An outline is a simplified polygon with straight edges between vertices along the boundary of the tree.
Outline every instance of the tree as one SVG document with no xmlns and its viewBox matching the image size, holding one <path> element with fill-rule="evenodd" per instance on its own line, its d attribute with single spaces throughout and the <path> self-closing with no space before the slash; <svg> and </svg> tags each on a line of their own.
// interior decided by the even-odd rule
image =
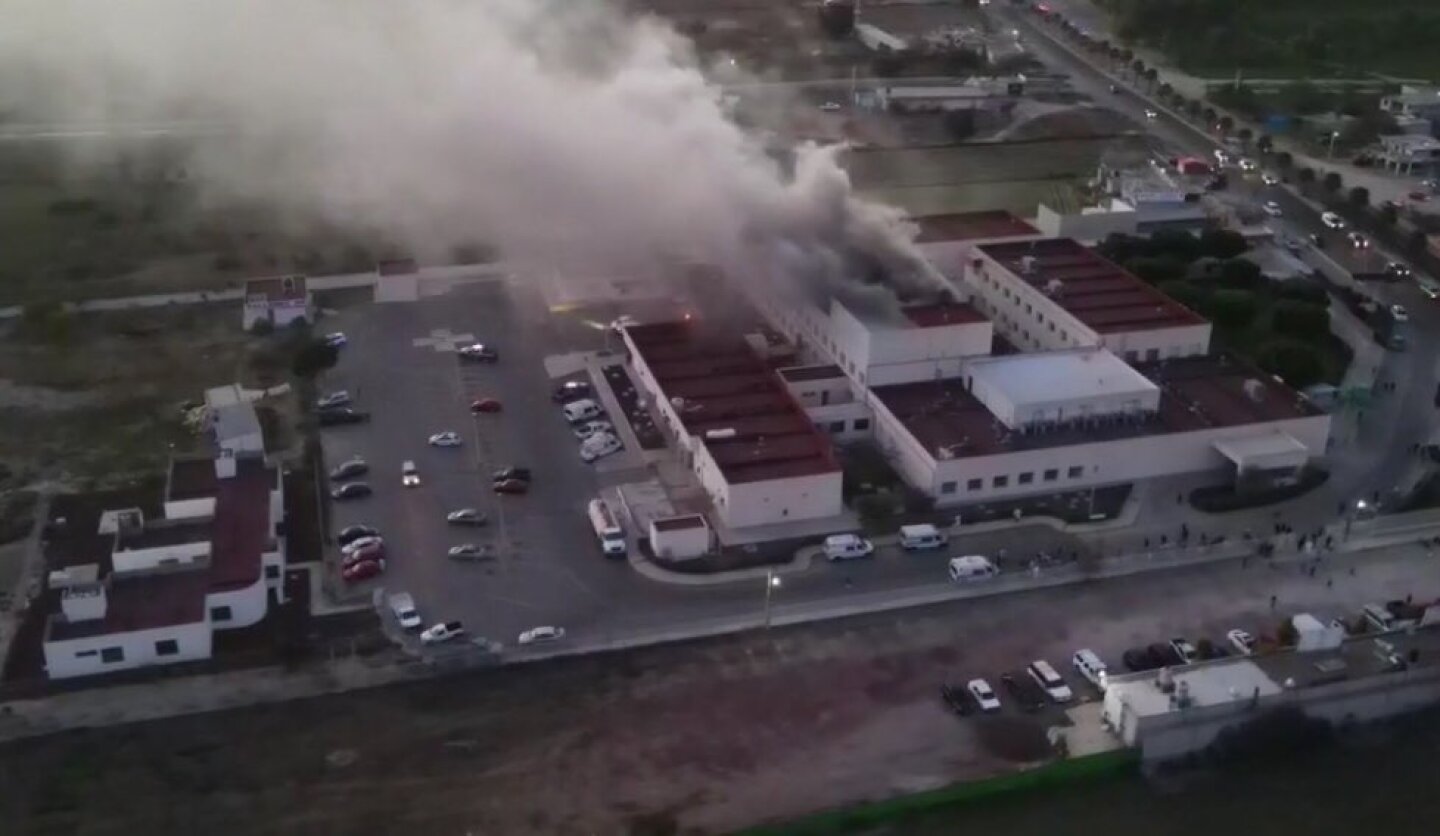
<svg viewBox="0 0 1440 836">
<path fill-rule="evenodd" d="M 1124 264 L 1126 269 L 1148 283 L 1155 284 L 1177 280 L 1185 275 L 1186 263 L 1173 255 L 1159 255 L 1132 258 Z"/>
<path fill-rule="evenodd" d="M 836 40 L 847 38 L 853 34 L 855 22 L 855 5 L 854 0 L 825 0 L 818 9 L 819 20 L 822 31 L 829 37 Z"/>
<path fill-rule="evenodd" d="M 1206 106 L 1203 111 L 1204 120 L 1207 125 L 1214 123 L 1217 117 L 1217 113 L 1215 108 Z"/>
<path fill-rule="evenodd" d="M 1247 290 L 1219 290 L 1210 296 L 1204 312 L 1214 324 L 1224 330 L 1239 331 L 1249 326 L 1258 312 L 1258 306 L 1254 294 Z"/>
<path fill-rule="evenodd" d="M 1268 153 L 1274 148 L 1274 141 L 1272 136 L 1267 133 L 1262 133 L 1256 140 L 1256 146 L 1259 151 L 1263 153 Z"/>
<path fill-rule="evenodd" d="M 1241 127 L 1237 133 L 1238 138 L 1245 143 L 1249 143 L 1254 136 L 1253 130 L 1248 127 Z"/>
<path fill-rule="evenodd" d="M 1393 202 L 1387 201 L 1380 206 L 1377 216 L 1381 223 L 1387 226 L 1392 226 L 1398 221 L 1398 208 Z"/>
<path fill-rule="evenodd" d="M 1177 281 L 1170 281 L 1157 285 L 1158 289 L 1172 299 L 1193 310 L 1197 310 L 1204 306 L 1206 294 L 1202 288 L 1189 281 L 1179 280 Z"/>
<path fill-rule="evenodd" d="M 1167 82 L 1160 84 L 1158 88 L 1158 95 L 1163 98 L 1168 98 L 1174 95 L 1174 90 L 1171 84 Z"/>
<path fill-rule="evenodd" d="M 1367 188 L 1359 186 L 1351 188 L 1348 193 L 1348 202 L 1354 207 L 1358 209 L 1362 209 L 1369 205 L 1370 195 Z"/>
<path fill-rule="evenodd" d="M 1328 310 L 1323 306 L 1300 301 L 1284 300 L 1274 305 L 1272 316 L 1272 324 L 1275 331 L 1280 334 L 1309 342 L 1317 341 L 1329 333 L 1330 325 Z"/>
<path fill-rule="evenodd" d="M 1292 153 L 1286 151 L 1281 151 L 1276 156 L 1276 165 L 1284 170 L 1288 170 L 1292 167 L 1294 162 Z"/>
<path fill-rule="evenodd" d="M 1162 228 L 1153 233 L 1148 242 L 1150 254 L 1172 256 L 1187 264 L 1202 255 L 1202 248 L 1199 239 L 1187 230 Z"/>
<path fill-rule="evenodd" d="M 1228 134 L 1234 127 L 1235 123 L 1233 118 L 1228 115 L 1225 115 L 1220 117 L 1218 122 L 1220 130 L 1224 133 Z"/>
<path fill-rule="evenodd" d="M 1339 191 L 1343 185 L 1343 180 L 1340 174 L 1335 171 L 1328 171 L 1325 175 L 1322 181 L 1322 185 L 1325 191 L 1329 193 L 1334 193 Z"/>
<path fill-rule="evenodd" d="M 1130 68 L 1137 79 L 1145 73 L 1146 69 L 1146 64 L 1141 60 L 1137 59 L 1130 63 Z"/>
<path fill-rule="evenodd" d="M 1199 240 L 1200 255 L 1221 259 L 1232 259 L 1248 250 L 1248 244 L 1241 234 L 1232 230 L 1224 229 L 1205 230 Z"/>
<path fill-rule="evenodd" d="M 1277 337 L 1261 345 L 1257 353 L 1257 361 L 1263 369 L 1279 376 L 1293 388 L 1303 388 L 1316 382 L 1322 377 L 1323 369 L 1319 354 L 1310 344 L 1288 337 Z"/>
<path fill-rule="evenodd" d="M 292 371 L 296 377 L 305 378 L 312 378 L 321 372 L 333 367 L 338 360 L 339 352 L 337 348 L 321 339 L 313 339 L 302 346 L 296 354 L 292 364 Z"/>
<path fill-rule="evenodd" d="M 1203 103 L 1199 99 L 1189 100 L 1186 106 L 1187 110 L 1192 117 L 1197 117 L 1201 115 L 1204 109 Z"/>
<path fill-rule="evenodd" d="M 1259 265 L 1247 259 L 1241 258 L 1232 258 L 1221 262 L 1219 280 L 1222 285 L 1229 289 L 1244 290 L 1254 289 L 1264 282 L 1263 274 Z"/>
<path fill-rule="evenodd" d="M 1144 73 L 1146 81 L 1150 86 L 1153 89 L 1158 80 L 1158 70 L 1153 67 L 1146 68 Z"/>
<path fill-rule="evenodd" d="M 1297 174 L 1297 180 L 1303 186 L 1307 186 L 1315 182 L 1316 178 L 1316 171 L 1311 167 L 1306 166 L 1301 168 Z"/>
</svg>

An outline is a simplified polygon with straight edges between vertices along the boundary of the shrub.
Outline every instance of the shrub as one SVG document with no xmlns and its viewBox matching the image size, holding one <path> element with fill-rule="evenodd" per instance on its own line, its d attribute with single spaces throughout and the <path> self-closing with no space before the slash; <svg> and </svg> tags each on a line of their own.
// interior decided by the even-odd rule
<svg viewBox="0 0 1440 836">
<path fill-rule="evenodd" d="M 1210 296 L 1203 312 L 1209 317 L 1216 326 L 1228 330 L 1243 330 L 1253 321 L 1258 311 L 1258 306 L 1253 293 L 1240 290 L 1221 290 Z"/>
<path fill-rule="evenodd" d="M 263 318 L 255 321 L 250 328 L 250 334 L 261 337 L 271 335 L 274 331 L 274 322 L 268 318 Z"/>
<path fill-rule="evenodd" d="M 1307 341 L 1316 341 L 1329 332 L 1329 314 L 1325 307 L 1301 301 L 1285 300 L 1274 305 L 1272 316 L 1272 326 L 1277 333 Z"/>
<path fill-rule="evenodd" d="M 1324 373 L 1319 355 L 1311 345 L 1289 337 L 1278 337 L 1263 344 L 1257 352 L 1256 360 L 1263 369 L 1280 377 L 1293 388 L 1300 389 L 1319 381 Z"/>
<path fill-rule="evenodd" d="M 1229 289 L 1242 290 L 1252 290 L 1257 288 L 1265 282 L 1261 268 L 1253 262 L 1243 258 L 1231 258 L 1221 262 L 1218 280 L 1220 284 Z"/>
<path fill-rule="evenodd" d="M 1200 255 L 1223 259 L 1231 259 L 1247 251 L 1249 245 L 1241 234 L 1232 230 L 1208 230 L 1203 233 L 1199 240 Z"/>
<path fill-rule="evenodd" d="M 1332 193 L 1337 192 L 1343 187 L 1343 180 L 1340 174 L 1334 170 L 1326 173 L 1322 181 L 1322 185 L 1325 191 Z"/>
</svg>

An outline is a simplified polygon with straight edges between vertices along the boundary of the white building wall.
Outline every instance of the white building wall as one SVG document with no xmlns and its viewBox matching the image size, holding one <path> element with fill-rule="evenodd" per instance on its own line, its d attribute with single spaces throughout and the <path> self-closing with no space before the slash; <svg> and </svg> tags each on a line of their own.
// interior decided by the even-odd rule
<svg viewBox="0 0 1440 836">
<path fill-rule="evenodd" d="M 928 495 L 935 495 L 935 460 L 925 448 L 878 398 L 872 398 L 870 404 L 874 417 L 873 427 L 877 444 L 886 457 L 905 481 Z"/>
<path fill-rule="evenodd" d="M 1038 289 L 1013 274 L 979 250 L 966 266 L 965 281 L 975 294 L 972 304 L 989 317 L 996 328 L 1011 342 L 1025 350 L 1054 350 L 1101 345 L 1099 336 Z"/>
<path fill-rule="evenodd" d="M 275 592 L 277 601 L 281 603 L 285 603 L 284 586 L 285 560 L 284 555 L 285 543 L 284 538 L 280 538 L 275 551 L 266 552 L 262 557 L 262 573 L 265 577 L 266 588 Z M 273 566 L 275 577 L 270 577 L 268 570 Z"/>
<path fill-rule="evenodd" d="M 215 508 L 215 498 L 211 496 L 182 500 L 168 501 L 164 503 L 164 515 L 166 519 L 176 520 L 183 519 L 205 519 L 213 517 Z"/>
<path fill-rule="evenodd" d="M 849 379 L 843 376 L 811 380 L 794 381 L 786 380 L 782 373 L 782 379 L 791 393 L 802 406 L 807 408 L 849 403 L 855 400 Z"/>
<path fill-rule="evenodd" d="M 734 528 L 792 522 L 837 516 L 843 512 L 842 487 L 842 473 L 837 472 L 751 482 L 729 484 L 725 494 L 726 503 L 718 508 L 728 526 Z"/>
<path fill-rule="evenodd" d="M 206 606 L 214 629 L 234 629 L 250 626 L 261 621 L 266 614 L 268 603 L 267 592 L 268 586 L 262 570 L 261 575 L 253 584 L 242 589 L 224 592 L 213 592 L 207 595 Z M 220 607 L 230 607 L 230 619 L 221 621 L 214 618 L 215 610 Z"/>
<path fill-rule="evenodd" d="M 212 634 L 209 624 L 202 622 L 124 633 L 112 634 L 62 641 L 47 641 L 43 647 L 48 677 L 57 679 L 105 673 L 151 665 L 168 664 L 210 658 L 212 651 Z M 156 652 L 156 642 L 173 639 L 178 645 L 178 653 L 162 656 Z M 124 658 L 115 662 L 103 662 L 101 652 L 110 648 L 120 648 Z"/>
<path fill-rule="evenodd" d="M 122 550 L 115 550 L 112 555 L 112 564 L 115 572 L 121 574 L 152 570 L 165 566 L 180 564 L 193 564 L 211 555 L 211 543 L 207 540 L 149 548 Z"/>
<path fill-rule="evenodd" d="M 869 406 L 859 401 L 851 401 L 847 403 L 842 403 L 806 408 L 806 414 L 819 430 L 838 443 L 847 443 L 870 437 L 873 427 L 873 419 Z"/>
<path fill-rule="evenodd" d="M 1209 322 L 1198 324 L 1103 335 L 1100 343 L 1117 355 L 1130 362 L 1202 355 L 1208 353 L 1212 329 Z"/>
<path fill-rule="evenodd" d="M 828 343 L 822 335 L 821 341 L 830 353 L 835 363 L 853 378 L 859 379 L 871 363 L 871 329 L 841 305 L 833 302 L 830 307 Z"/>
<path fill-rule="evenodd" d="M 918 455 L 898 469 L 912 485 L 935 496 L 940 504 L 957 504 L 1144 480 L 1173 475 L 1224 469 L 1230 462 L 1212 447 L 1217 440 L 1239 438 L 1277 430 L 1291 434 L 1316 456 L 1324 454 L 1329 433 L 1330 416 L 1321 415 L 1282 421 L 1182 433 L 1172 433 L 984 456 L 937 460 L 928 469 Z M 978 489 L 969 484 L 975 479 L 981 480 Z M 1054 471 L 1054 479 L 1045 479 L 1047 471 Z M 996 485 L 996 477 L 1003 477 L 1004 484 Z M 896 445 L 903 458 L 906 448 Z M 1023 474 L 1030 474 L 1029 481 L 1022 481 Z"/>
<path fill-rule="evenodd" d="M 651 549 L 657 556 L 675 559 L 684 559 L 702 556 L 711 550 L 712 532 L 708 525 L 677 529 L 659 530 L 652 521 L 649 533 Z"/>
</svg>

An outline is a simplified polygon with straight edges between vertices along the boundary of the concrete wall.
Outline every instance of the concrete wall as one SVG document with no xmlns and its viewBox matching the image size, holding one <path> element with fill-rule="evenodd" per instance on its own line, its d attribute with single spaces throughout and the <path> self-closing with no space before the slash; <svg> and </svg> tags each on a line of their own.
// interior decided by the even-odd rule
<svg viewBox="0 0 1440 836">
<path fill-rule="evenodd" d="M 211 544 L 207 539 L 194 542 L 146 548 L 113 551 L 112 558 L 114 572 L 122 574 L 152 570 L 171 565 L 193 565 L 211 555 Z"/>
<path fill-rule="evenodd" d="M 186 519 L 204 519 L 213 517 L 215 508 L 215 498 L 211 496 L 184 500 L 168 501 L 164 503 L 164 518 L 173 520 Z"/>
<path fill-rule="evenodd" d="M 1197 324 L 1106 335 L 1101 338 L 1101 344 L 1129 362 L 1208 354 L 1212 328 L 1209 323 Z"/>
<path fill-rule="evenodd" d="M 1245 698 L 1229 703 L 1146 717 L 1127 717 L 1122 719 L 1123 739 L 1140 749 L 1143 759 L 1148 762 L 1169 760 L 1207 747 L 1227 728 L 1239 725 L 1268 710 L 1286 706 L 1299 707 L 1306 715 L 1340 723 L 1355 721 L 1372 721 L 1416 711 L 1440 702 L 1440 667 L 1419 667 L 1403 671 L 1367 677 L 1363 679 L 1286 691 L 1255 701 Z"/>
<path fill-rule="evenodd" d="M 62 641 L 46 642 L 44 646 L 45 661 L 48 677 L 57 679 L 111 672 L 151 665 L 166 664 L 210 658 L 212 652 L 210 627 L 205 621 L 190 624 Z M 161 656 L 157 653 L 156 642 L 173 639 L 178 645 L 177 654 Z M 122 661 L 104 662 L 100 651 L 118 647 L 124 655 Z"/>
<path fill-rule="evenodd" d="M 725 483 L 708 454 L 697 455 L 697 473 L 715 502 L 716 511 L 727 526 L 735 528 L 799 521 L 837 516 L 843 512 L 841 472 L 741 483 Z"/>
<path fill-rule="evenodd" d="M 808 407 L 805 412 L 817 428 L 839 443 L 847 443 L 870 437 L 873 431 L 873 418 L 870 408 L 861 401 L 853 401 L 846 403 L 831 404 L 821 407 Z"/>
<path fill-rule="evenodd" d="M 1098 334 L 1063 309 L 1042 291 L 1032 286 L 978 250 L 974 258 L 966 265 L 965 282 L 974 291 L 976 307 L 993 321 L 994 327 L 1010 341 L 1024 350 L 1052 350 L 1100 345 Z"/>
<path fill-rule="evenodd" d="M 808 408 L 848 403 L 855 401 L 849 377 L 841 376 L 813 380 L 791 381 L 784 378 L 782 373 L 782 379 L 791 393 L 803 407 Z"/>
<path fill-rule="evenodd" d="M 675 559 L 684 559 L 702 556 L 710 551 L 712 543 L 712 532 L 708 525 L 681 529 L 659 530 L 652 522 L 649 532 L 651 549 L 657 556 Z"/>
<path fill-rule="evenodd" d="M 207 613 L 213 613 L 216 607 L 229 607 L 231 611 L 230 619 L 224 621 L 210 620 L 214 630 L 235 629 L 253 625 L 261 621 L 266 614 L 268 605 L 267 589 L 268 585 L 262 571 L 254 583 L 242 589 L 231 591 L 209 593 L 206 600 Z"/>
<path fill-rule="evenodd" d="M 1062 213 L 1042 204 L 1038 208 L 1035 224 L 1046 237 L 1067 237 L 1088 243 L 1100 241 L 1112 233 L 1136 234 L 1140 217 L 1139 213 L 1131 209 L 1101 209 L 1094 211 L 1074 213 Z"/>
<path fill-rule="evenodd" d="M 829 343 L 825 343 L 822 335 L 821 342 L 832 355 L 835 362 L 851 376 L 858 379 L 870 366 L 872 333 L 870 328 L 842 306 L 833 302 L 830 308 Z"/>
</svg>

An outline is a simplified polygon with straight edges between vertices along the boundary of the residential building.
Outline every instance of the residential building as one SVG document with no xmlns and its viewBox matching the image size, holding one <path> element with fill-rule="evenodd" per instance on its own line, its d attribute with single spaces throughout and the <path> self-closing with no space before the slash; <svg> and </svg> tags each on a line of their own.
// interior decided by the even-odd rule
<svg viewBox="0 0 1440 836">
<path fill-rule="evenodd" d="M 1402 85 L 1400 92 L 1382 97 L 1380 105 L 1382 109 L 1397 117 L 1408 117 L 1425 120 L 1431 124 L 1433 132 L 1434 125 L 1440 124 L 1440 88 L 1428 86 Z"/>
<path fill-rule="evenodd" d="M 1399 174 L 1433 174 L 1440 163 L 1440 140 L 1428 135 L 1400 134 L 1380 137 L 1380 149 L 1376 156 L 1377 160 L 1384 169 Z"/>
</svg>

